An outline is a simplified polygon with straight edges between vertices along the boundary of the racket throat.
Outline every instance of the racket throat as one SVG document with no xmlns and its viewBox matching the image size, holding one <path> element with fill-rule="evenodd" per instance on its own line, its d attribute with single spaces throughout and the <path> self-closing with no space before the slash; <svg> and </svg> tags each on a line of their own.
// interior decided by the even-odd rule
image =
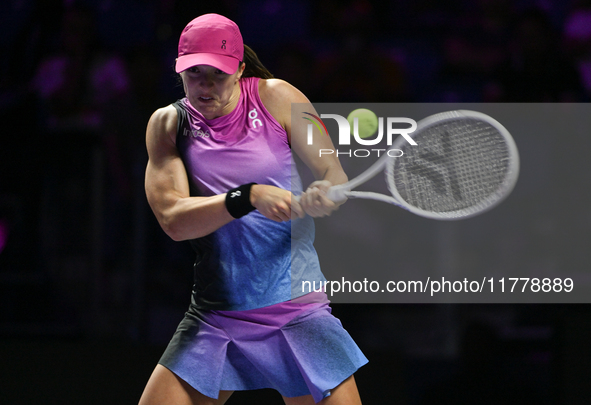
<svg viewBox="0 0 591 405">
<path fill-rule="evenodd" d="M 423 160 L 429 164 L 415 163 L 409 164 L 408 171 L 414 174 L 423 177 L 431 182 L 435 191 L 441 195 L 448 195 L 447 183 L 449 182 L 449 188 L 455 201 L 462 201 L 463 197 L 461 192 L 453 157 L 454 151 L 451 142 L 451 137 L 448 131 L 444 131 L 441 136 L 441 146 L 444 153 L 437 153 L 430 151 L 423 152 L 418 156 Z"/>
</svg>

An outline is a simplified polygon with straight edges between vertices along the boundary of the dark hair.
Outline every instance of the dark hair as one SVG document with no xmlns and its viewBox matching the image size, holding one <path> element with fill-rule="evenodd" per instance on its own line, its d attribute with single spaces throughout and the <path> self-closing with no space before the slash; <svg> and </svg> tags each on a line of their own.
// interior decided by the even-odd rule
<svg viewBox="0 0 591 405">
<path fill-rule="evenodd" d="M 242 78 L 251 77 L 256 77 L 264 79 L 270 79 L 274 77 L 269 71 L 262 63 L 259 59 L 255 52 L 248 46 L 244 44 L 244 54 L 243 61 L 246 65 Z"/>
</svg>

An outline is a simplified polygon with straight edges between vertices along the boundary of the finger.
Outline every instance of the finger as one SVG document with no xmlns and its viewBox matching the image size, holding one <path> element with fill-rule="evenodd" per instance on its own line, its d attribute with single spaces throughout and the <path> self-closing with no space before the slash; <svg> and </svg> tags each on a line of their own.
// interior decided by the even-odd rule
<svg viewBox="0 0 591 405">
<path fill-rule="evenodd" d="M 333 201 L 328 198 L 324 192 L 320 190 L 318 193 L 315 193 L 313 203 L 308 207 L 306 212 L 311 216 L 320 217 L 327 216 L 331 214 L 335 210 L 337 206 Z"/>
<path fill-rule="evenodd" d="M 280 218 L 281 222 L 286 222 L 290 220 L 291 218 L 291 212 L 283 212 L 283 211 L 279 213 L 278 216 Z"/>
<path fill-rule="evenodd" d="M 326 195 L 326 193 L 323 193 L 319 195 L 319 199 L 325 209 L 331 212 L 335 209 L 337 208 L 337 204 Z"/>
<path fill-rule="evenodd" d="M 291 216 L 295 219 L 296 218 L 303 218 L 307 215 L 299 203 L 297 206 L 292 206 Z"/>
<path fill-rule="evenodd" d="M 280 222 L 284 222 L 284 220 L 279 216 L 276 215 L 270 218 L 271 219 L 275 222 L 282 223 Z"/>
<path fill-rule="evenodd" d="M 293 219 L 298 218 L 302 218 L 306 215 L 301 205 L 298 197 L 294 196 L 292 196 L 291 205 L 291 218 Z"/>
<path fill-rule="evenodd" d="M 323 216 L 323 211 L 321 202 L 315 198 L 312 201 L 312 197 L 308 198 L 311 200 L 305 207 L 305 210 L 307 214 L 314 217 L 318 217 Z"/>
<path fill-rule="evenodd" d="M 268 218 L 276 222 L 284 222 L 287 220 L 285 214 L 278 211 L 273 211 L 275 212 L 270 212 L 269 215 L 264 215 Z"/>
<path fill-rule="evenodd" d="M 306 212 L 309 215 L 313 217 L 321 217 L 325 215 L 324 211 L 317 201 L 316 200 L 313 204 L 307 207 Z"/>
<path fill-rule="evenodd" d="M 301 203 L 302 205 L 306 207 L 310 207 L 314 205 L 316 200 L 317 200 L 317 195 L 319 190 L 316 188 L 311 188 L 307 190 L 306 191 L 306 192 L 302 194 Z"/>
<path fill-rule="evenodd" d="M 283 222 L 289 221 L 291 218 L 291 210 L 289 205 L 287 204 L 282 204 L 278 205 L 275 211 L 275 215 Z"/>
<path fill-rule="evenodd" d="M 303 194 L 300 200 L 300 205 L 306 214 L 313 216 L 315 215 L 314 200 L 314 199 L 310 192 L 307 192 Z"/>
</svg>

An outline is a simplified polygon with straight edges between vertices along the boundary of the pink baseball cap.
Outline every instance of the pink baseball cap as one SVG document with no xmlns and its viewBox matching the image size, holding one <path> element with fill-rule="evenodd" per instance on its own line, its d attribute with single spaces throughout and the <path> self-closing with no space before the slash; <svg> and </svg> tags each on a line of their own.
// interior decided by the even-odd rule
<svg viewBox="0 0 591 405">
<path fill-rule="evenodd" d="M 194 19 L 185 27 L 180 37 L 175 70 L 179 73 L 195 65 L 210 65 L 228 74 L 235 73 L 243 56 L 244 49 L 242 36 L 236 23 L 226 17 L 216 14 L 205 14 Z"/>
</svg>

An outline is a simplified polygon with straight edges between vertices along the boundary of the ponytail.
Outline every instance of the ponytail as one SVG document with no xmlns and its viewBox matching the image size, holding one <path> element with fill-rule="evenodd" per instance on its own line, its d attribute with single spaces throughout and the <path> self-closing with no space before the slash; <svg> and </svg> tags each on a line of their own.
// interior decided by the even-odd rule
<svg viewBox="0 0 591 405">
<path fill-rule="evenodd" d="M 250 77 L 256 77 L 264 79 L 270 79 L 274 77 L 265 66 L 261 62 L 256 54 L 251 48 L 244 44 L 244 57 L 242 62 L 246 64 L 244 72 L 242 76 L 243 78 Z"/>
</svg>

